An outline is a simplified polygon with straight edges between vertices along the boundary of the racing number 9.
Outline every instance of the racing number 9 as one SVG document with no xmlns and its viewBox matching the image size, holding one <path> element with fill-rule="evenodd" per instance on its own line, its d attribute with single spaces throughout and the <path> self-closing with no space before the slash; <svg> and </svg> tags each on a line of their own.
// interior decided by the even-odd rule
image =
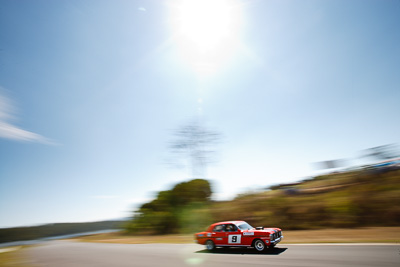
<svg viewBox="0 0 400 267">
<path fill-rule="evenodd" d="M 229 235 L 228 238 L 228 244 L 240 244 L 241 242 L 241 235 Z"/>
</svg>

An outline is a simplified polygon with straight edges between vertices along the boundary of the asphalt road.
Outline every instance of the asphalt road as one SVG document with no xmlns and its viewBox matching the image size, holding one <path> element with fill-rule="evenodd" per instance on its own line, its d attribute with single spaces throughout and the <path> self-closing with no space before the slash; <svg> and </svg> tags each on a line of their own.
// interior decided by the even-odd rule
<svg viewBox="0 0 400 267">
<path fill-rule="evenodd" d="M 205 250 L 203 246 L 192 244 L 119 244 L 89 243 L 66 241 L 52 241 L 25 250 L 26 255 L 32 265 L 36 266 L 61 267 L 71 266 L 78 267 L 83 266 L 87 267 L 118 266 L 227 266 L 303 266 L 307 267 L 342 266 L 382 267 L 387 266 L 400 266 L 400 245 L 396 244 L 390 245 L 366 245 L 360 244 L 344 245 L 289 245 L 281 244 L 276 248 L 263 254 L 256 253 L 253 249 L 218 249 L 212 253 Z"/>
</svg>

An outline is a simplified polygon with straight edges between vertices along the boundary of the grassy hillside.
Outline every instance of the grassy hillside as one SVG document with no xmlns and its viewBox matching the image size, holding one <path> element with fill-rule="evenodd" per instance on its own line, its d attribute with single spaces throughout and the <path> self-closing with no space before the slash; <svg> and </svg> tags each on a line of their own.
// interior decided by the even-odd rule
<svg viewBox="0 0 400 267">
<path fill-rule="evenodd" d="M 381 169 L 379 170 L 364 170 L 320 176 L 291 185 L 278 185 L 263 193 L 242 195 L 231 201 L 211 204 L 210 211 L 215 221 L 242 219 L 247 221 L 254 226 L 275 226 L 287 229 L 309 229 L 347 227 L 378 226 L 400 226 L 400 169 Z"/>
<path fill-rule="evenodd" d="M 160 192 L 157 198 L 150 202 L 143 205 L 136 213 L 136 217 L 125 225 L 126 233 L 137 235 L 154 234 L 188 234 L 203 230 L 212 222 L 231 220 L 245 220 L 254 226 L 277 227 L 287 230 L 307 230 L 330 228 L 343 228 L 400 226 L 400 168 L 386 167 L 331 174 L 316 177 L 292 184 L 275 185 L 260 193 L 241 194 L 233 200 L 220 202 L 211 201 L 207 196 L 193 201 L 193 197 L 199 192 L 204 192 L 196 186 L 177 191 L 181 184 L 176 185 L 172 190 Z M 196 182 L 202 182 L 208 188 L 206 181 L 197 179 Z M 182 185 L 196 184 L 192 181 Z"/>
</svg>

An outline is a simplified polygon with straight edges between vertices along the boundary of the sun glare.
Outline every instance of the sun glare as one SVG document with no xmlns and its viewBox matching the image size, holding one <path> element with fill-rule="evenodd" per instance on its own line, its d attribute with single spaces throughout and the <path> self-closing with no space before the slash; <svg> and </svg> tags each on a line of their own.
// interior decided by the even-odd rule
<svg viewBox="0 0 400 267">
<path fill-rule="evenodd" d="M 182 0 L 176 2 L 171 7 L 171 19 L 175 42 L 178 46 L 179 50 L 187 62 L 193 67 L 195 71 L 201 74 L 213 73 L 221 67 L 233 54 L 238 42 L 238 31 L 240 24 L 240 16 L 237 1 L 233 0 Z"/>
</svg>

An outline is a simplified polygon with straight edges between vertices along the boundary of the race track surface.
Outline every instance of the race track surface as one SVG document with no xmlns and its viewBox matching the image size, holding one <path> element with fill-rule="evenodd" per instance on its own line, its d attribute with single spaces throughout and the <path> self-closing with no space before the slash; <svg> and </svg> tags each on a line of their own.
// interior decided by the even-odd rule
<svg viewBox="0 0 400 267">
<path fill-rule="evenodd" d="M 302 266 L 306 267 L 341 266 L 369 266 L 373 267 L 400 266 L 400 245 L 370 245 L 362 244 L 308 245 L 289 245 L 281 244 L 274 250 L 261 254 L 251 249 L 236 248 L 232 249 L 218 249 L 212 253 L 205 250 L 203 246 L 192 244 L 119 244 L 89 243 L 66 241 L 52 241 L 41 245 L 30 248 L 25 251 L 27 257 L 33 266 L 60 267 L 72 266 L 77 267 L 141 266 L 227 266 L 231 267 L 240 266 Z"/>
</svg>

